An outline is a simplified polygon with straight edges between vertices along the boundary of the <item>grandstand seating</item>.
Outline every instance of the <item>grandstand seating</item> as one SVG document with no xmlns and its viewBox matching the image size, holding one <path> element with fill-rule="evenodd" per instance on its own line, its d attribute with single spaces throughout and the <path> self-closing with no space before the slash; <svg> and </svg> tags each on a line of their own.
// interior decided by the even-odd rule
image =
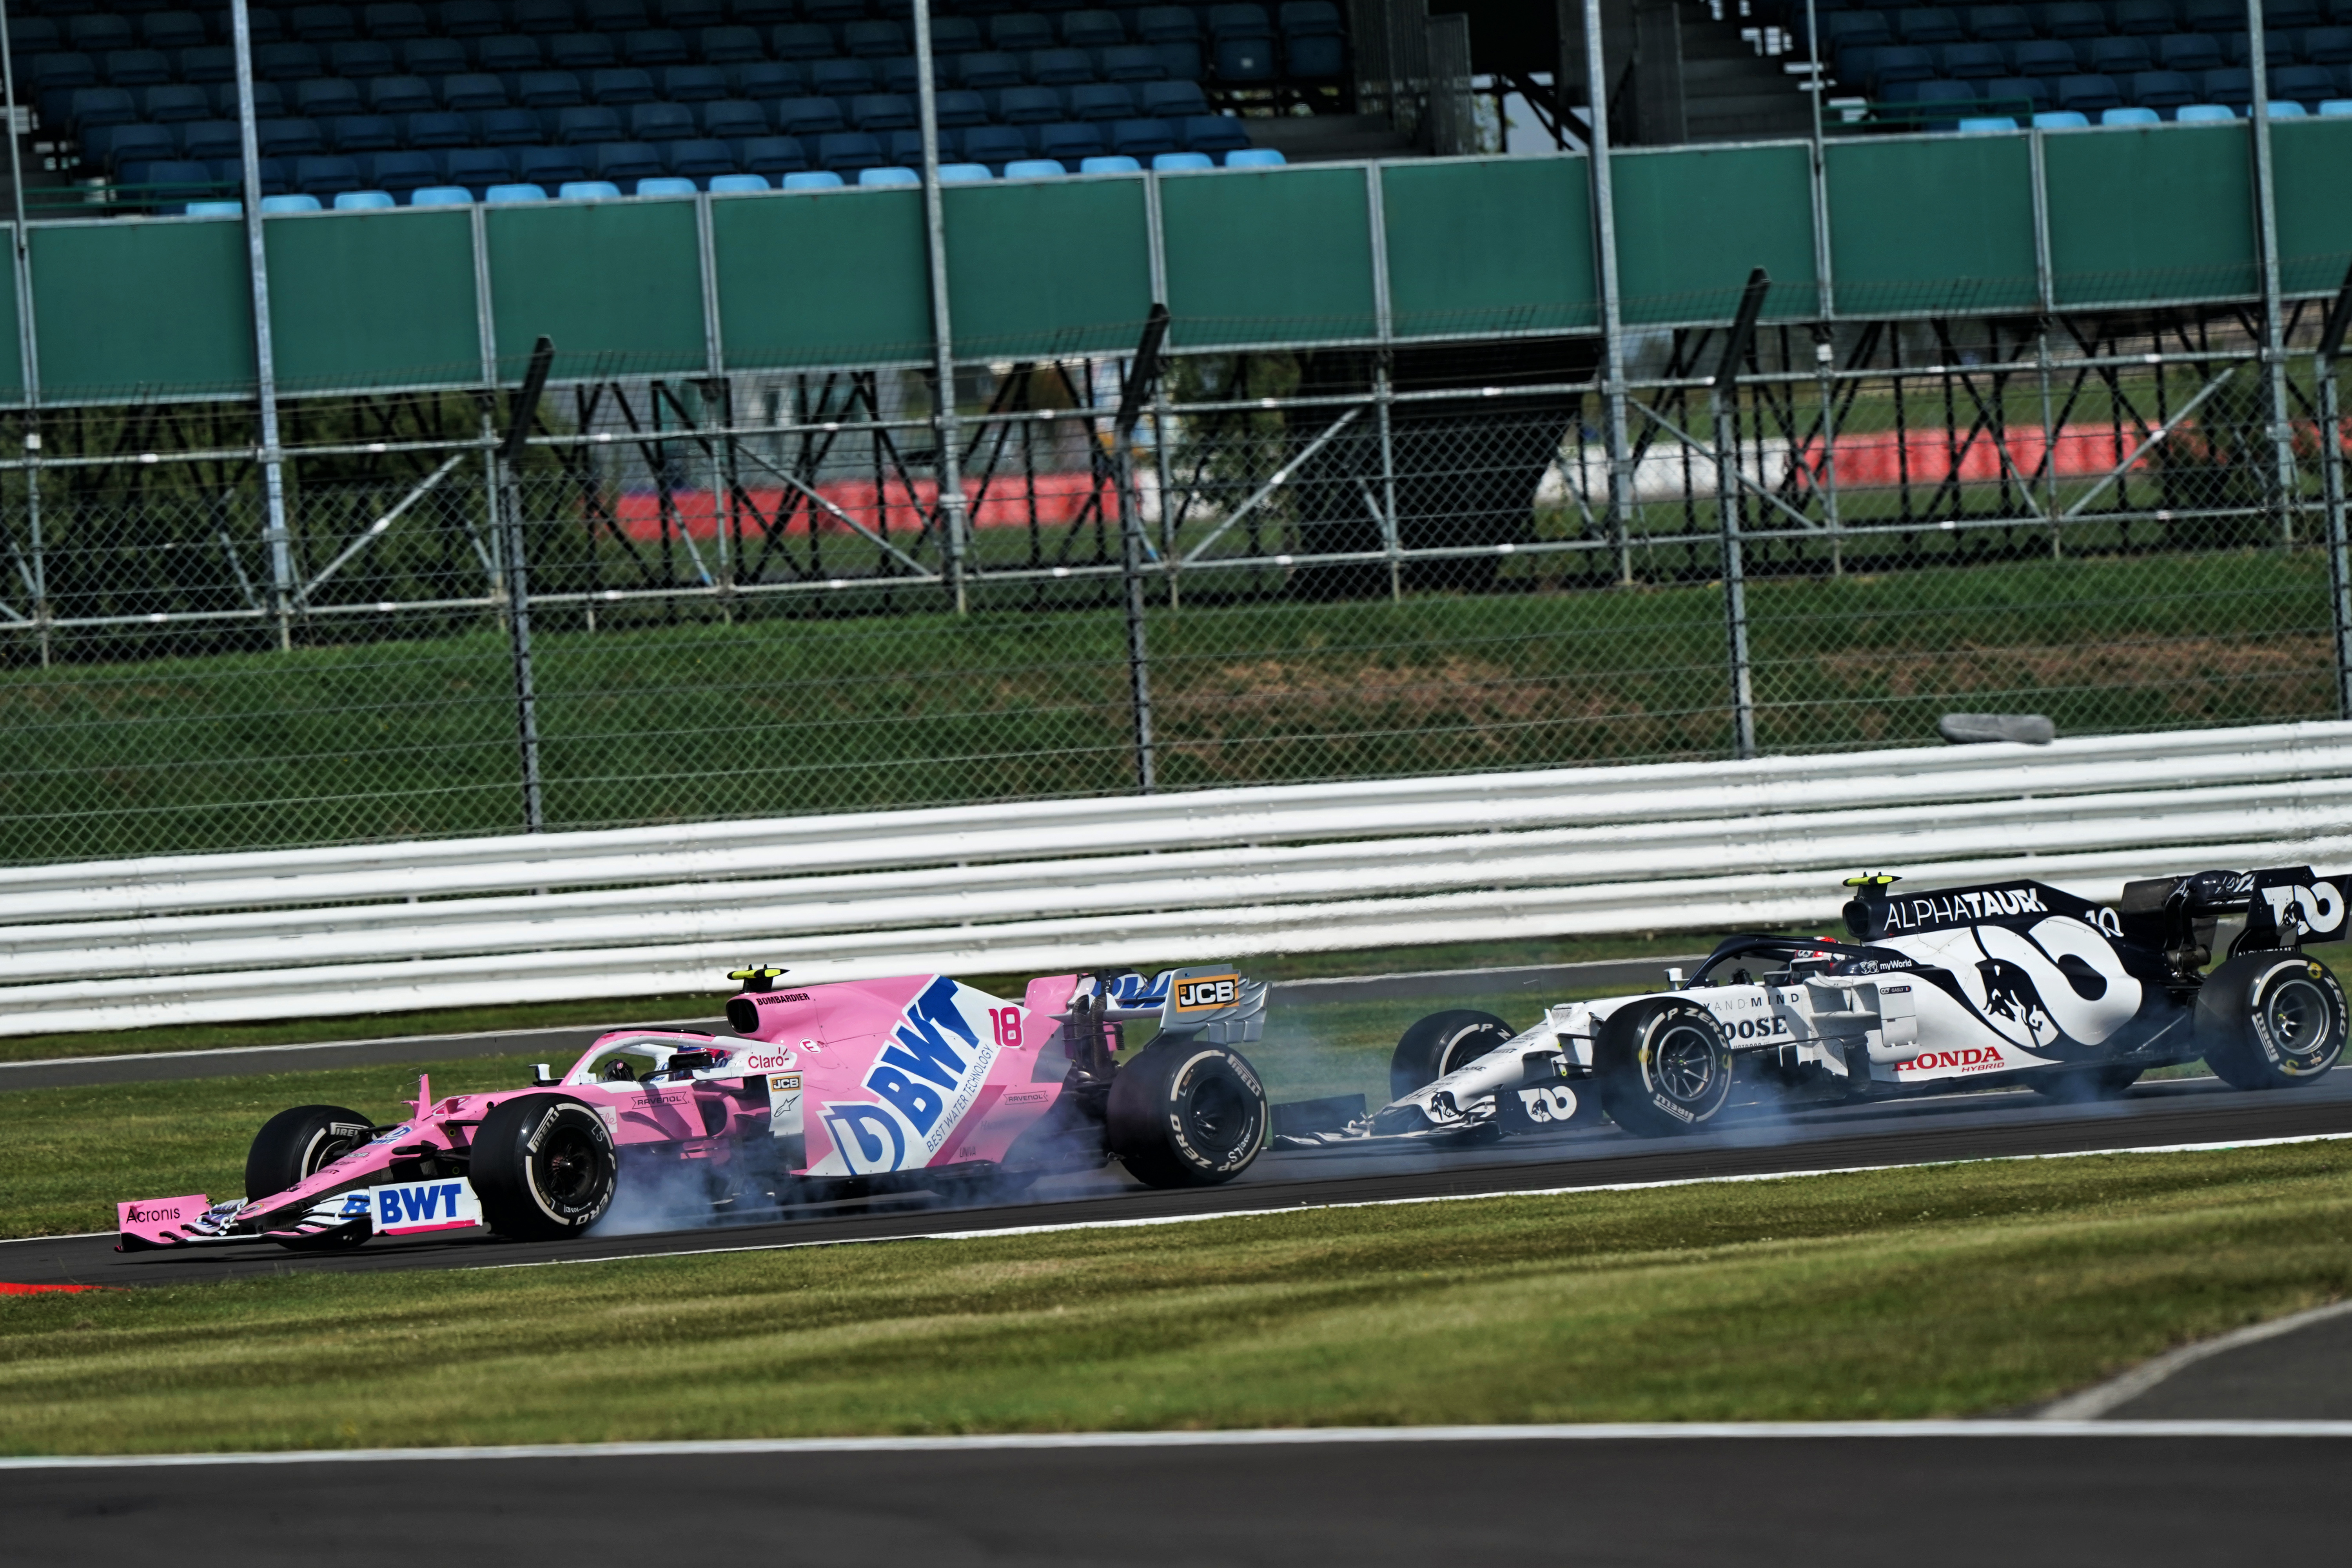
<svg viewBox="0 0 2352 1568">
<path fill-rule="evenodd" d="M 866 171 L 906 168 L 918 159 L 915 62 L 906 0 L 384 0 L 373 4 L 255 5 L 249 12 L 264 192 L 331 203 L 375 191 L 402 201 L 445 202 L 460 187 L 474 200 L 526 200 L 601 182 L 619 192 L 729 180 L 730 191 L 820 172 L 857 183 Z M 1249 146 L 1246 123 L 1218 107 L 1274 86 L 1299 91 L 1338 82 L 1346 68 L 1342 10 L 1329 0 L 1189 5 L 1073 0 L 938 0 L 933 34 L 942 160 L 1003 175 L 1010 164 L 1111 168 L 1195 153 L 1213 160 Z M 18 94 L 34 107 L 43 138 L 73 140 L 88 177 L 103 174 L 123 188 L 235 186 L 242 169 L 228 9 L 157 0 L 17 0 L 7 19 Z M 2352 64 L 2352 32 L 2338 51 Z"/>
<path fill-rule="evenodd" d="M 2221 108 L 2243 116 L 2252 95 L 2243 0 L 2053 0 L 2038 5 L 1883 5 L 1874 8 L 1815 0 L 1822 47 L 1840 95 L 1864 96 L 1934 130 L 2044 117 L 2079 115 L 2084 123 L 2147 123 L 2142 109 L 2167 121 L 2187 109 Z M 2324 103 L 2352 97 L 2352 0 L 2265 0 L 2264 16 L 2270 95 L 2279 114 L 2319 113 Z M 1763 10 L 1802 30 L 1803 0 L 1779 0 Z"/>
</svg>

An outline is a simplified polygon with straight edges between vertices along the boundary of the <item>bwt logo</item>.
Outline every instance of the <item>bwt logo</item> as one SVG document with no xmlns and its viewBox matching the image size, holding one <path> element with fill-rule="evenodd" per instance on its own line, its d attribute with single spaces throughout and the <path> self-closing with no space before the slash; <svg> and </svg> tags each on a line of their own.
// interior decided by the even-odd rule
<svg viewBox="0 0 2352 1568">
<path fill-rule="evenodd" d="M 465 1181 L 446 1181 L 376 1187 L 371 1191 L 375 1231 L 387 1234 L 406 1230 L 447 1228 L 480 1224 L 480 1205 Z"/>
<path fill-rule="evenodd" d="M 928 1135 L 937 1124 L 950 1098 L 960 1089 L 979 1045 L 978 1035 L 954 1006 L 956 982 L 941 977 L 918 997 L 864 1083 L 901 1112 L 919 1135 Z"/>
<path fill-rule="evenodd" d="M 1206 1009 L 1232 1005 L 1238 1000 L 1239 980 L 1237 974 L 1181 981 L 1176 987 L 1176 1006 L 1180 1011 Z"/>
<path fill-rule="evenodd" d="M 898 1170 L 906 1164 L 907 1142 L 898 1122 L 880 1107 L 859 1102 L 828 1103 L 822 1115 L 837 1152 L 851 1174 L 878 1173 Z"/>
</svg>

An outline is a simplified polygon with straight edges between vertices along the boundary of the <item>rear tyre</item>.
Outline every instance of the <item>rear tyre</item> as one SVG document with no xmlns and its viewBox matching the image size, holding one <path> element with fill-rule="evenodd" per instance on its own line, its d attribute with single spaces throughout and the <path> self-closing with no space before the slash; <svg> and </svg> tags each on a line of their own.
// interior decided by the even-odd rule
<svg viewBox="0 0 2352 1568">
<path fill-rule="evenodd" d="M 488 1229 L 512 1239 L 556 1240 L 588 1230 L 607 1212 L 617 1190 L 618 1163 L 610 1133 L 591 1106 L 571 1096 L 535 1095 L 499 1102 L 482 1119 L 472 1145 L 468 1173 Z"/>
<path fill-rule="evenodd" d="M 1249 1063 L 1234 1050 L 1192 1038 L 1158 1039 L 1118 1070 L 1111 1084 L 1106 1111 L 1106 1143 L 1130 1173 L 1146 1184 L 1166 1188 L 1211 1185 L 1229 1181 L 1255 1161 L 1269 1123 L 1267 1103 L 1262 1082 Z"/>
<path fill-rule="evenodd" d="M 1603 1107 L 1626 1131 L 1646 1137 L 1672 1136 L 1703 1130 L 1718 1118 L 1729 1100 L 1734 1059 L 1723 1032 L 1711 1012 L 1694 1003 L 1674 997 L 1637 1001 L 1612 1015 L 1603 1025 L 1595 1044 L 1595 1065 Z"/>
<path fill-rule="evenodd" d="M 2207 1063 L 2222 1080 L 2243 1090 L 2305 1087 L 2326 1074 L 2338 1060 L 2346 1045 L 2347 1003 L 2342 987 L 2325 965 L 2301 953 L 2272 952 L 2242 954 L 2225 962 L 2207 978 L 2197 998 L 2194 1026 Z"/>
<path fill-rule="evenodd" d="M 363 1144 L 373 1123 L 364 1113 L 332 1105 L 310 1105 L 284 1110 L 266 1122 L 250 1145 L 245 1173 L 246 1196 L 252 1201 L 265 1198 L 294 1186 Z"/>
<path fill-rule="evenodd" d="M 1391 1100 L 1402 1099 L 1507 1042 L 1516 1033 L 1499 1017 L 1473 1010 L 1450 1010 L 1426 1016 L 1404 1030 L 1392 1054 L 1391 1071 Z"/>
<path fill-rule="evenodd" d="M 2045 1074 L 2030 1080 L 2028 1086 L 2040 1097 L 2056 1103 L 2087 1103 L 2116 1099 L 2126 1093 L 2146 1069 L 2140 1066 L 2111 1066 Z"/>
</svg>

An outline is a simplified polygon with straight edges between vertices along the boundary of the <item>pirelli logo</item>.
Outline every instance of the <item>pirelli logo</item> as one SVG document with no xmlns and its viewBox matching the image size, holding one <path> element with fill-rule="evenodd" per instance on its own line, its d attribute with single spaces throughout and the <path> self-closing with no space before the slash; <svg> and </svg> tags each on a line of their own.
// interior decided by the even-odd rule
<svg viewBox="0 0 2352 1568">
<path fill-rule="evenodd" d="M 1234 1005 L 1239 998 L 1240 976 L 1229 974 L 1222 976 L 1196 977 L 1179 982 L 1175 987 L 1175 1007 L 1178 1012 L 1215 1009 Z"/>
</svg>

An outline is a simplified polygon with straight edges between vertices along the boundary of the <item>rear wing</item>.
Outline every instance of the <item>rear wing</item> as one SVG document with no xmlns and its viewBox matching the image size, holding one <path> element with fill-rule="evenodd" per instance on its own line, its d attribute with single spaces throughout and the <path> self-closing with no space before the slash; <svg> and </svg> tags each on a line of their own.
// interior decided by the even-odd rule
<svg viewBox="0 0 2352 1568">
<path fill-rule="evenodd" d="M 1100 985 L 1104 1022 L 1157 1019 L 1161 1036 L 1198 1037 L 1212 1044 L 1234 1045 L 1261 1039 L 1267 1000 L 1267 983 L 1248 979 L 1229 964 L 1169 969 L 1149 978 L 1130 973 L 1080 982 L 1079 995 L 1085 994 L 1090 984 Z"/>
<path fill-rule="evenodd" d="M 2307 866 L 2247 871 L 2216 870 L 2126 882 L 2117 910 L 2125 937 L 2176 954 L 2197 951 L 2210 954 L 2213 934 L 2221 917 L 2242 914 L 2246 919 L 2245 945 L 2252 948 L 2295 947 L 2306 942 L 2343 941 L 2352 936 L 2352 921 L 2347 921 L 2347 899 L 2352 897 L 2352 877 L 2319 877 Z"/>
</svg>

